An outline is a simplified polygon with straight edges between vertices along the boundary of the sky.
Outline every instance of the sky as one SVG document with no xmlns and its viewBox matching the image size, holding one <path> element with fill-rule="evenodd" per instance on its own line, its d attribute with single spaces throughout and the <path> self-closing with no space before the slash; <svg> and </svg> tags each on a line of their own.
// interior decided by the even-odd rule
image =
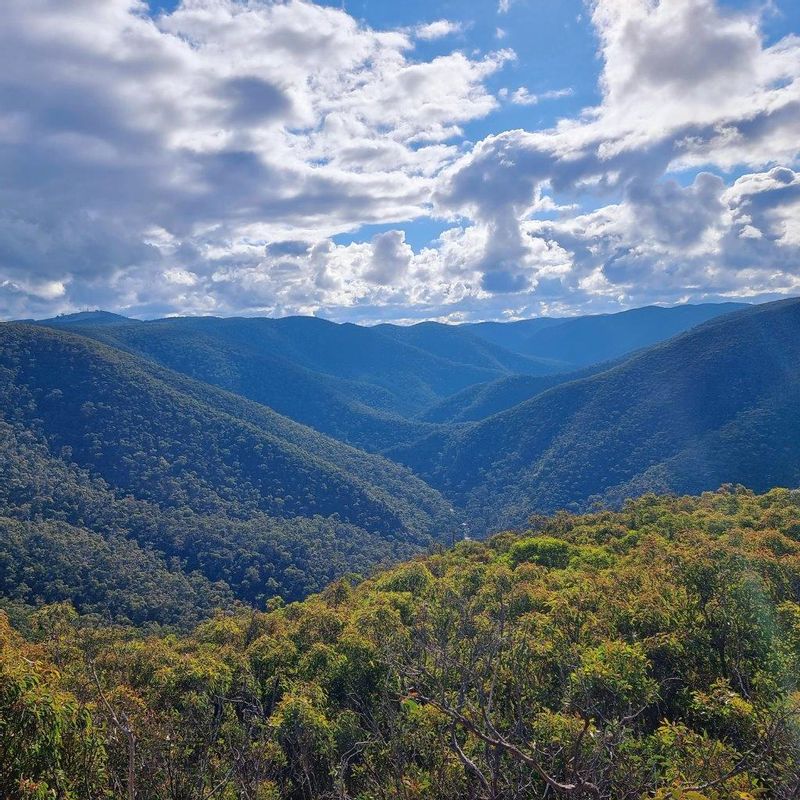
<svg viewBox="0 0 800 800">
<path fill-rule="evenodd" d="M 351 322 L 467 321 L 606 312 L 645 305 L 744 299 L 753 302 L 800 294 L 800 5 L 790 0 L 342 0 L 5 0 L 0 35 L 0 320 L 101 308 L 143 318 L 182 314 L 283 316 L 302 313 Z"/>
</svg>

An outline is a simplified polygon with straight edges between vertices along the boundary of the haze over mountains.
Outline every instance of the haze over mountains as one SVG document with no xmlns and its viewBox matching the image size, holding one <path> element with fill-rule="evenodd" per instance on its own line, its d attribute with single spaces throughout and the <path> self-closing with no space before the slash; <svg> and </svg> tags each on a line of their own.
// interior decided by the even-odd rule
<svg viewBox="0 0 800 800">
<path fill-rule="evenodd" d="M 409 327 L 339 325 L 315 318 L 175 318 L 142 322 L 98 311 L 0 326 L 0 386 L 3 434 L 0 510 L 14 536 L 14 556 L 0 577 L 4 592 L 27 604 L 55 591 L 34 568 L 43 558 L 63 566 L 61 593 L 83 607 L 129 619 L 182 621 L 181 603 L 201 614 L 211 601 L 184 603 L 198 593 L 218 604 L 240 599 L 262 601 L 271 594 L 299 598 L 349 570 L 362 571 L 469 532 L 476 535 L 523 522 L 530 513 L 621 502 L 627 497 L 653 491 L 695 492 L 738 481 L 756 489 L 800 483 L 800 299 L 755 306 L 731 304 L 640 309 L 615 315 L 457 326 L 426 323 Z M 124 559 L 131 575 L 164 574 L 156 599 L 131 601 L 131 586 L 92 588 L 83 574 L 69 571 L 71 541 L 97 559 Z M 19 570 L 32 576 L 20 589 Z"/>
</svg>

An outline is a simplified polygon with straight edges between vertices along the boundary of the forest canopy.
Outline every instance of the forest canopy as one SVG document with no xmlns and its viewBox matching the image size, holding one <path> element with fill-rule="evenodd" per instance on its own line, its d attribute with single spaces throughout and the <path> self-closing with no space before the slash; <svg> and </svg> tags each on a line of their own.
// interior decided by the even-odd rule
<svg viewBox="0 0 800 800">
<path fill-rule="evenodd" d="M 103 797 L 170 798 L 391 798 L 416 799 L 580 797 L 627 798 L 792 798 L 800 791 L 800 492 L 777 489 L 764 495 L 726 486 L 696 498 L 643 496 L 616 512 L 532 518 L 526 529 L 431 552 L 362 581 L 344 578 L 302 602 L 223 611 L 185 635 L 159 635 L 79 616 L 68 604 L 49 605 L 0 628 L 0 796 L 84 800 Z"/>
</svg>

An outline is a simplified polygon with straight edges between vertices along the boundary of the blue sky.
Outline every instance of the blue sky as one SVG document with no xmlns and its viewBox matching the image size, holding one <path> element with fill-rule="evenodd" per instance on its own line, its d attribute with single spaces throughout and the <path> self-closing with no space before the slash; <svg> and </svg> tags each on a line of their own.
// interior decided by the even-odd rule
<svg viewBox="0 0 800 800">
<path fill-rule="evenodd" d="M 800 292 L 800 177 L 797 163 L 800 116 L 800 5 L 792 0 L 429 0 L 383 1 L 239 0 L 86 0 L 79 4 L 12 0 L 0 37 L 0 194 L 0 319 L 102 307 L 145 318 L 170 314 L 314 314 L 351 321 L 506 319 L 735 298 L 765 300 Z"/>
</svg>

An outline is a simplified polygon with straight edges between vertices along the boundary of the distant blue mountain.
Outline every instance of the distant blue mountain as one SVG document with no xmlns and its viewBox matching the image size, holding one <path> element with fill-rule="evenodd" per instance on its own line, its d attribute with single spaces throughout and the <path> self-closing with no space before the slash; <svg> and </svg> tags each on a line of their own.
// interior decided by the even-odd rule
<svg viewBox="0 0 800 800">
<path fill-rule="evenodd" d="M 475 424 L 437 432 L 410 447 L 397 449 L 390 455 L 411 467 L 454 502 L 467 508 L 470 517 L 491 526 L 518 524 L 531 512 L 586 507 L 595 501 L 618 503 L 627 497 L 650 491 L 694 493 L 726 483 L 742 483 L 756 490 L 800 484 L 800 298 L 752 307 L 714 319 L 589 377 L 555 386 L 516 406 Z"/>
<path fill-rule="evenodd" d="M 36 324 L 59 328 L 89 326 L 112 326 L 136 324 L 141 321 L 117 314 L 100 310 L 60 315 L 52 318 L 36 321 Z M 32 320 L 23 320 L 27 322 L 35 322 Z"/>
<path fill-rule="evenodd" d="M 419 419 L 431 423 L 459 423 L 481 420 L 522 403 L 558 385 L 583 378 L 610 367 L 613 362 L 606 362 L 601 365 L 593 365 L 584 369 L 572 372 L 563 372 L 547 376 L 513 375 L 483 384 L 477 384 L 451 396 L 419 415 Z"/>
<path fill-rule="evenodd" d="M 741 303 L 667 308 L 653 307 L 611 315 L 455 326 L 429 322 L 408 326 L 338 324 L 314 317 L 254 318 L 180 317 L 144 322 L 101 311 L 64 315 L 37 324 L 73 330 L 259 403 L 293 419 L 362 449 L 378 452 L 410 444 L 437 431 L 434 424 L 477 420 L 508 408 L 573 377 L 570 373 L 592 364 L 621 356 L 713 317 L 741 307 Z"/>
<path fill-rule="evenodd" d="M 559 363 L 573 369 L 612 360 L 667 339 L 713 318 L 748 307 L 742 303 L 722 303 L 718 304 L 681 305 L 670 308 L 651 306 L 613 314 L 593 315 L 564 319 L 549 318 L 508 323 L 483 323 L 462 326 L 476 335 L 527 357 Z"/>
</svg>

